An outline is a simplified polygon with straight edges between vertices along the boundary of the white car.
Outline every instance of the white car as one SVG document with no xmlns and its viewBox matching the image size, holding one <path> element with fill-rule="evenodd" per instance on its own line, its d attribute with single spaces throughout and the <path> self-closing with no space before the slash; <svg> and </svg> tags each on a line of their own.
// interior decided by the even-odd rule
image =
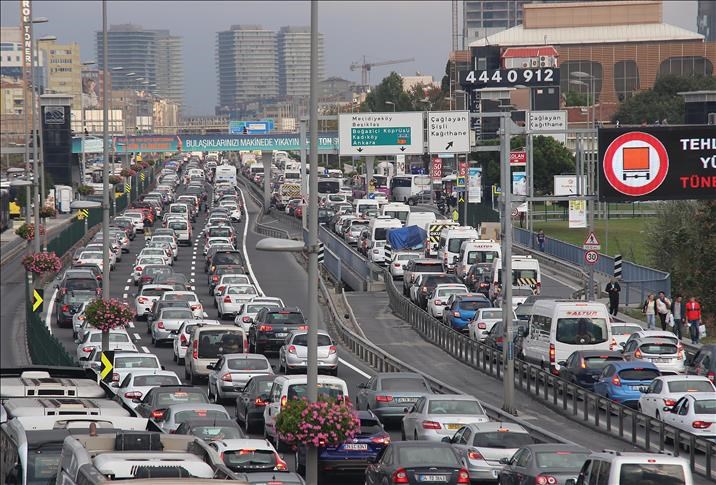
<svg viewBox="0 0 716 485">
<path fill-rule="evenodd" d="M 164 262 L 161 264 L 169 265 L 169 266 L 173 265 L 173 258 L 170 257 L 165 250 L 161 248 L 146 247 L 141 250 L 137 256 L 137 261 L 145 257 L 153 257 L 160 258 Z"/>
<path fill-rule="evenodd" d="M 180 365 L 184 365 L 184 359 L 186 354 L 191 333 L 197 326 L 204 325 L 221 325 L 220 321 L 203 319 L 201 320 L 190 320 L 182 323 L 178 330 L 172 332 L 173 360 Z"/>
<path fill-rule="evenodd" d="M 136 370 L 162 370 L 161 363 L 156 355 L 149 353 L 127 352 L 115 352 L 114 357 L 112 373 L 112 382 L 117 384 L 121 383 L 128 374 Z M 111 388 L 116 391 L 116 386 Z"/>
<path fill-rule="evenodd" d="M 115 389 L 116 394 L 122 403 L 126 404 L 130 409 L 134 409 L 139 404 L 133 400 L 140 400 L 150 390 L 155 387 L 165 385 L 180 385 L 182 384 L 175 372 L 171 371 L 152 369 L 135 369 L 128 373 Z"/>
<path fill-rule="evenodd" d="M 269 441 L 265 439 L 235 439 L 213 440 L 209 442 L 209 446 L 215 449 L 217 453 L 221 456 L 225 465 L 234 472 L 284 472 L 288 471 L 287 465 Z"/>
<path fill-rule="evenodd" d="M 219 245 L 227 245 L 233 247 L 233 243 L 230 237 L 212 237 L 207 240 L 202 253 L 206 256 L 211 248 L 212 246 Z"/>
<path fill-rule="evenodd" d="M 94 348 L 100 348 L 102 345 L 102 330 L 96 329 L 88 329 L 84 335 L 81 341 L 77 342 L 78 346 L 76 352 L 76 356 L 78 361 L 89 356 Z M 111 330 L 109 333 L 110 350 L 138 351 L 127 332 L 123 330 Z"/>
<path fill-rule="evenodd" d="M 235 325 L 242 326 L 247 336 L 255 315 L 263 308 L 281 308 L 284 306 L 276 302 L 256 302 L 253 300 L 242 305 L 234 320 Z"/>
<path fill-rule="evenodd" d="M 209 294 L 213 296 L 217 291 L 222 291 L 226 285 L 235 284 L 251 284 L 249 276 L 245 274 L 221 274 L 219 280 L 213 290 L 210 286 Z"/>
<path fill-rule="evenodd" d="M 633 334 L 627 341 L 622 352 L 626 361 L 641 360 L 650 361 L 664 374 L 679 374 L 685 372 L 685 353 L 682 344 L 676 335 L 669 331 L 655 330 L 643 330 Z"/>
<path fill-rule="evenodd" d="M 133 270 L 131 274 L 132 279 L 135 285 L 138 285 L 144 267 L 148 265 L 165 265 L 166 256 L 162 257 L 152 256 L 147 256 L 140 258 L 138 258 L 133 267 Z"/>
<path fill-rule="evenodd" d="M 203 306 L 195 292 L 191 291 L 169 291 L 171 292 L 166 292 L 161 296 L 160 301 L 183 301 L 188 302 L 195 318 L 199 319 L 207 316 L 204 311 Z"/>
<path fill-rule="evenodd" d="M 173 254 L 173 259 L 177 260 L 178 256 L 178 246 L 175 238 L 169 235 L 156 235 L 151 238 L 150 242 L 167 242 L 171 246 Z"/>
<path fill-rule="evenodd" d="M 471 339 L 483 342 L 494 325 L 503 319 L 503 313 L 501 308 L 482 308 L 477 311 L 473 319 L 468 323 L 468 334 Z M 513 309 L 512 315 L 513 321 L 518 320 Z"/>
<path fill-rule="evenodd" d="M 170 264 L 173 264 L 174 258 L 174 251 L 169 242 L 165 241 L 149 241 L 145 247 L 145 249 L 162 249 L 166 255 L 166 256 L 170 258 Z"/>
<path fill-rule="evenodd" d="M 716 440 L 716 402 L 716 392 L 702 393 L 688 394 L 684 396 L 668 411 L 664 410 L 662 417 L 663 422 L 699 437 L 708 439 L 713 441 Z"/>
<path fill-rule="evenodd" d="M 391 260 L 389 264 L 389 270 L 393 278 L 396 279 L 402 278 L 404 274 L 404 266 L 412 259 L 420 258 L 421 254 L 417 252 L 397 252 L 392 254 L 393 255 Z"/>
<path fill-rule="evenodd" d="M 96 243 L 90 243 L 85 246 L 85 251 L 99 252 L 102 253 L 103 249 L 103 245 Z M 114 270 L 117 260 L 117 255 L 112 249 L 108 253 L 110 264 L 110 270 Z"/>
<path fill-rule="evenodd" d="M 76 264 L 97 264 L 102 272 L 103 270 L 103 253 L 96 251 L 82 251 L 77 259 Z"/>
<path fill-rule="evenodd" d="M 259 294 L 253 285 L 226 285 L 221 292 L 215 292 L 215 298 L 220 320 L 228 315 L 234 317 L 240 310 L 242 305 L 249 302 Z"/>
<path fill-rule="evenodd" d="M 654 379 L 649 386 L 646 391 L 642 393 L 639 402 L 639 408 L 641 412 L 650 416 L 660 419 L 665 413 L 664 408 L 672 408 L 676 403 L 680 399 L 687 394 L 709 392 L 711 393 L 716 392 L 716 388 L 712 382 L 705 376 L 686 375 L 672 375 L 668 376 L 661 376 Z"/>
<path fill-rule="evenodd" d="M 144 232 L 144 215 L 140 212 L 125 212 L 122 217 L 130 219 L 133 225 L 136 232 Z"/>
<path fill-rule="evenodd" d="M 433 291 L 427 301 L 427 310 L 429 314 L 435 318 L 442 319 L 445 306 L 450 296 L 455 295 L 467 294 L 469 292 L 467 288 L 464 284 L 438 284 Z"/>
<path fill-rule="evenodd" d="M 164 292 L 175 290 L 171 285 L 155 284 L 149 284 L 141 287 L 135 299 L 135 311 L 138 319 L 144 317 L 150 312 L 155 302 L 159 300 Z"/>
<path fill-rule="evenodd" d="M 618 323 L 612 323 L 611 325 L 612 335 L 618 345 L 625 344 L 631 335 L 644 329 L 637 323 L 623 322 Z"/>
</svg>

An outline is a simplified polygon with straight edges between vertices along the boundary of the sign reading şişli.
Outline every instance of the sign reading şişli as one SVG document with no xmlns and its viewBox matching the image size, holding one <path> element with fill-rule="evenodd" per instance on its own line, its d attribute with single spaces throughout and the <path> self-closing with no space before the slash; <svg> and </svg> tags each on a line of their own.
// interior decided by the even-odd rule
<svg viewBox="0 0 716 485">
<path fill-rule="evenodd" d="M 428 122 L 427 126 L 428 130 L 428 153 L 467 153 L 470 151 L 469 122 L 469 111 L 442 111 L 440 112 L 428 112 Z"/>
<path fill-rule="evenodd" d="M 340 155 L 375 155 L 424 154 L 423 112 L 389 112 L 387 113 L 350 113 L 340 114 L 339 121 L 339 135 Z"/>
<path fill-rule="evenodd" d="M 622 128 L 604 128 L 599 130 L 599 200 L 606 201 L 665 200 L 688 199 L 716 199 L 716 131 L 713 126 L 701 125 L 693 126 Z"/>
<path fill-rule="evenodd" d="M 463 71 L 459 73 L 459 78 L 460 84 L 464 87 L 472 89 L 478 89 L 496 87 L 513 87 L 518 85 L 522 85 L 527 87 L 548 86 L 560 85 L 560 68 L 545 67 L 544 68 L 526 69 L 495 69 Z"/>
</svg>

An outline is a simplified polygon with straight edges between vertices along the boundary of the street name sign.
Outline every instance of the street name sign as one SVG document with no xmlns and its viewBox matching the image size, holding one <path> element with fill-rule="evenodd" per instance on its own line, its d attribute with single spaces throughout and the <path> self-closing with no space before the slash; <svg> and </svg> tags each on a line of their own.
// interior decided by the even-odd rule
<svg viewBox="0 0 716 485">
<path fill-rule="evenodd" d="M 424 150 L 423 119 L 423 112 L 412 112 L 402 113 L 391 112 L 387 113 L 350 113 L 340 114 L 339 121 L 339 155 L 377 155 L 386 156 L 404 154 L 423 154 Z"/>
<path fill-rule="evenodd" d="M 428 112 L 428 123 L 427 127 L 428 137 L 428 152 L 432 154 L 437 153 L 466 153 L 470 152 L 470 144 L 469 111 L 441 111 L 439 112 Z"/>
</svg>

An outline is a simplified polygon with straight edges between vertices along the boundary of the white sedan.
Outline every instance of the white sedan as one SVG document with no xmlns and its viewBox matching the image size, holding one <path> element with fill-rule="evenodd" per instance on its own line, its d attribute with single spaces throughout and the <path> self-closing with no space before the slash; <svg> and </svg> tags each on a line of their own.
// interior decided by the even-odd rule
<svg viewBox="0 0 716 485">
<path fill-rule="evenodd" d="M 178 246 L 176 240 L 173 236 L 167 235 L 156 235 L 151 238 L 150 242 L 154 243 L 155 242 L 164 242 L 168 243 L 171 247 L 173 254 L 173 259 L 177 260 L 178 254 Z"/>
<path fill-rule="evenodd" d="M 233 247 L 233 243 L 230 237 L 212 237 L 207 240 L 202 253 L 206 256 L 211 247 L 217 245 L 228 245 Z"/>
<path fill-rule="evenodd" d="M 646 391 L 642 393 L 639 402 L 639 408 L 641 412 L 650 416 L 660 419 L 665 413 L 664 408 L 672 408 L 684 395 L 695 393 L 711 393 L 716 392 L 716 388 L 712 382 L 705 376 L 688 375 L 671 375 L 667 376 L 661 376 L 654 379 L 649 386 Z"/>
<path fill-rule="evenodd" d="M 192 291 L 168 291 L 163 294 L 160 301 L 183 301 L 188 302 L 193 314 L 195 318 L 199 319 L 207 316 L 204 311 L 203 307 L 197 295 Z"/>
<path fill-rule="evenodd" d="M 235 317 L 234 324 L 242 327 L 247 335 L 252 324 L 253 320 L 262 308 L 272 308 L 279 309 L 283 307 L 284 304 L 273 301 L 261 301 L 257 302 L 255 299 L 250 302 L 243 304 L 240 310 Z"/>
<path fill-rule="evenodd" d="M 668 411 L 664 411 L 662 419 L 665 423 L 702 438 L 716 440 L 716 392 L 702 393 L 688 394 L 684 396 Z"/>
<path fill-rule="evenodd" d="M 96 251 L 82 251 L 77 259 L 76 264 L 97 264 L 102 272 L 103 270 L 103 253 Z"/>
<path fill-rule="evenodd" d="M 235 316 L 241 310 L 241 306 L 250 301 L 258 295 L 256 288 L 252 285 L 241 284 L 243 285 L 226 285 L 224 289 L 219 293 L 215 293 L 215 297 L 219 314 L 219 319 L 223 318 L 228 315 Z"/>
<path fill-rule="evenodd" d="M 169 265 L 173 265 L 173 258 L 168 255 L 166 251 L 162 248 L 158 247 L 146 247 L 141 250 L 137 256 L 137 260 L 138 260 L 144 257 L 153 257 L 160 258 L 165 262 L 162 264 Z"/>
<path fill-rule="evenodd" d="M 450 296 L 455 295 L 467 294 L 469 289 L 463 284 L 438 284 L 427 301 L 427 309 L 429 314 L 435 318 L 442 319 L 445 306 Z"/>
<path fill-rule="evenodd" d="M 102 331 L 98 329 L 91 329 L 85 333 L 81 341 L 77 342 L 78 346 L 76 352 L 77 360 L 80 361 L 84 358 L 85 359 L 89 356 L 93 349 L 102 347 Z M 123 330 L 113 330 L 109 332 L 110 350 L 138 351 L 127 332 Z"/>
<path fill-rule="evenodd" d="M 162 257 L 152 256 L 146 256 L 141 258 L 138 258 L 133 267 L 133 272 L 132 270 L 131 276 L 135 285 L 138 285 L 144 267 L 148 265 L 166 265 L 165 260 L 166 256 Z"/>
<path fill-rule="evenodd" d="M 151 312 L 151 310 L 155 302 L 159 300 L 164 292 L 173 291 L 174 287 L 170 285 L 156 284 L 149 284 L 143 286 L 135 298 L 135 311 L 138 319 L 144 317 Z"/>
<path fill-rule="evenodd" d="M 484 341 L 487 336 L 494 325 L 503 319 L 502 308 L 484 308 L 478 310 L 473 319 L 468 325 L 468 332 L 471 339 L 479 341 Z M 512 312 L 512 317 L 516 322 L 517 318 L 514 309 Z"/>
</svg>

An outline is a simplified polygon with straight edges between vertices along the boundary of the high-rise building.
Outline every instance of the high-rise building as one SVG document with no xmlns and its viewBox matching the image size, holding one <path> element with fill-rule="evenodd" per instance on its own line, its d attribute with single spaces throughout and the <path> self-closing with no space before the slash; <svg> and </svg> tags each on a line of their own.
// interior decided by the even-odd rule
<svg viewBox="0 0 716 485">
<path fill-rule="evenodd" d="M 114 89 L 150 90 L 155 94 L 179 104 L 183 104 L 183 94 L 184 76 L 181 53 L 182 41 L 181 37 L 172 36 L 168 30 L 146 30 L 139 26 L 131 24 L 111 25 L 108 34 L 108 67 L 111 73 L 111 81 Z M 96 35 L 97 60 L 100 69 L 104 68 L 103 35 L 100 30 Z"/>
<path fill-rule="evenodd" d="M 277 36 L 279 75 L 279 92 L 282 97 L 308 97 L 310 89 L 310 62 L 311 48 L 310 27 L 285 26 L 280 29 Z M 324 59 L 323 36 L 319 33 L 318 44 L 318 79 L 322 80 L 324 76 Z"/>
<path fill-rule="evenodd" d="M 39 44 L 46 57 L 48 66 L 47 91 L 51 93 L 64 94 L 72 96 L 72 109 L 80 109 L 82 101 L 81 99 L 82 87 L 82 67 L 80 59 L 80 47 L 78 43 L 66 44 L 58 44 L 54 42 L 43 42 Z"/>
<path fill-rule="evenodd" d="M 706 41 L 716 41 L 716 1 L 712 0 L 699 0 L 698 4 L 697 25 L 699 33 L 704 35 Z"/>
<path fill-rule="evenodd" d="M 22 79 L 22 70 L 23 66 L 22 59 L 22 32 L 20 27 L 8 27 L 2 26 L 0 30 L 0 76 L 16 79 Z M 46 60 L 42 49 L 35 51 L 35 60 L 36 66 L 34 75 L 42 91 L 46 85 Z"/>
<path fill-rule="evenodd" d="M 279 74 L 276 32 L 264 29 L 259 25 L 231 25 L 230 30 L 217 32 L 216 53 L 218 88 L 218 111 L 223 112 L 236 110 L 239 106 L 249 103 L 279 98 Z"/>
</svg>

